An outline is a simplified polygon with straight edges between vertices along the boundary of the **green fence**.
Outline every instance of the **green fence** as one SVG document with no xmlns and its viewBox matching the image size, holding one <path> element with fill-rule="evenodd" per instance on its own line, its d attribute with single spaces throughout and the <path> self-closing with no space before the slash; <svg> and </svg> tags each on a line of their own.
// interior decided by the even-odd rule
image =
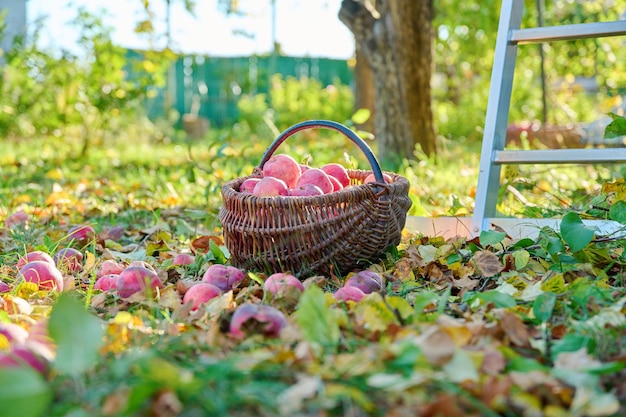
<svg viewBox="0 0 626 417">
<path fill-rule="evenodd" d="M 157 96 L 147 103 L 149 117 L 154 118 L 162 117 L 167 113 L 166 109 L 173 108 L 181 115 L 188 113 L 195 113 L 209 120 L 211 126 L 226 126 L 237 121 L 237 100 L 244 94 L 268 93 L 271 75 L 280 74 L 284 77 L 307 77 L 319 80 L 325 85 L 336 83 L 351 85 L 353 80 L 353 73 L 346 60 L 323 58 L 274 56 L 226 57 L 182 56 L 172 66 L 167 87 L 159 91 Z"/>
</svg>

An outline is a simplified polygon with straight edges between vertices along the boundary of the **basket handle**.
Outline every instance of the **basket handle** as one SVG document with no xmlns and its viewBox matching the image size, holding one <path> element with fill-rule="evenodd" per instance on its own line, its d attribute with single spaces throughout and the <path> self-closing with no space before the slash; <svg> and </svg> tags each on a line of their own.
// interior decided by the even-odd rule
<svg viewBox="0 0 626 417">
<path fill-rule="evenodd" d="M 274 141 L 265 152 L 257 168 L 259 171 L 271 157 L 279 146 L 289 137 L 302 130 L 313 128 L 324 128 L 337 131 L 341 133 L 359 147 L 366 157 L 372 169 L 376 181 L 384 184 L 385 182 L 381 168 L 379 163 L 369 146 L 354 132 L 342 124 L 328 120 L 309 120 L 293 125 L 282 132 Z"/>
</svg>

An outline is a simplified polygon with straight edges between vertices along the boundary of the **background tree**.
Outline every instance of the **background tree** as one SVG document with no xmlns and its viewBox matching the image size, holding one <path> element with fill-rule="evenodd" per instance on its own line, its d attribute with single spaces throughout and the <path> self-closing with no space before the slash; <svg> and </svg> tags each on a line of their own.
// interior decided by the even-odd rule
<svg viewBox="0 0 626 417">
<path fill-rule="evenodd" d="M 433 36 L 432 22 L 433 18 L 433 5 L 431 0 L 343 0 L 338 17 L 352 32 L 363 56 L 371 68 L 374 81 L 375 101 L 375 128 L 378 147 L 378 155 L 385 168 L 396 168 L 404 158 L 413 159 L 417 145 L 428 155 L 436 154 L 436 138 L 431 101 L 432 54 Z"/>
</svg>

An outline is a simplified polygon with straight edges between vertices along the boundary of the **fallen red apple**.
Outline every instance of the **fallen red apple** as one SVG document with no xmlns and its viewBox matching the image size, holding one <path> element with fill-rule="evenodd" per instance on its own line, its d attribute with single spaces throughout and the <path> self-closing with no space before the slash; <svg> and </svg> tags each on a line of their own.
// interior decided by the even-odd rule
<svg viewBox="0 0 626 417">
<path fill-rule="evenodd" d="M 297 182 L 296 186 L 301 186 L 305 184 L 312 184 L 318 186 L 322 190 L 325 195 L 332 192 L 334 188 L 331 181 L 326 173 L 320 169 L 316 168 L 311 168 L 302 174 Z"/>
<path fill-rule="evenodd" d="M 364 270 L 366 271 L 361 271 L 353 275 L 346 280 L 344 286 L 348 287 L 349 286 L 358 288 L 366 294 L 382 290 L 383 286 L 383 281 L 382 277 L 378 273 L 371 271 Z"/>
<path fill-rule="evenodd" d="M 138 292 L 143 292 L 149 289 L 153 290 L 157 288 L 162 288 L 162 284 L 158 276 L 154 271 L 142 266 L 129 266 L 117 277 L 116 286 L 120 297 L 127 298 Z"/>
<path fill-rule="evenodd" d="M 28 263 L 34 261 L 44 261 L 56 266 L 54 259 L 48 254 L 42 251 L 31 251 L 19 258 L 16 267 L 19 269 Z"/>
<path fill-rule="evenodd" d="M 63 281 L 63 277 L 60 271 L 54 265 L 44 261 L 34 261 L 28 263 L 21 268 L 18 273 L 18 279 L 21 281 L 32 282 L 38 285 L 38 289 L 55 290 L 62 291 L 64 286 Z"/>
<path fill-rule="evenodd" d="M 361 300 L 366 294 L 360 289 L 356 287 L 349 286 L 345 286 L 340 288 L 333 294 L 335 299 L 339 301 L 353 301 L 357 302 Z"/>
<path fill-rule="evenodd" d="M 62 271 L 71 273 L 81 271 L 83 267 L 82 261 L 84 257 L 82 253 L 78 249 L 68 247 L 60 249 L 54 256 L 54 258 L 57 268 Z"/>
<path fill-rule="evenodd" d="M 47 374 L 49 367 L 49 363 L 30 349 L 22 345 L 12 347 L 10 351 L 6 352 L 0 352 L 0 369 L 24 366 L 29 366 L 33 369 L 41 374 Z"/>
<path fill-rule="evenodd" d="M 117 281 L 119 277 L 119 274 L 108 274 L 97 278 L 93 288 L 96 290 L 107 291 L 117 289 Z"/>
<path fill-rule="evenodd" d="M 197 310 L 201 305 L 222 294 L 222 290 L 215 285 L 204 282 L 199 283 L 195 284 L 188 288 L 183 297 L 183 305 L 189 302 L 193 303 L 192 304 L 191 310 Z"/>
<path fill-rule="evenodd" d="M 252 192 L 253 195 L 258 196 L 281 196 L 288 195 L 289 189 L 284 181 L 280 179 L 274 177 L 268 176 L 260 180 L 255 186 Z"/>
<path fill-rule="evenodd" d="M 100 277 L 113 274 L 118 275 L 125 269 L 124 265 L 112 259 L 108 259 L 103 261 L 96 273 L 96 277 Z"/>
<path fill-rule="evenodd" d="M 324 165 L 321 169 L 330 176 L 335 177 L 344 188 L 350 185 L 350 178 L 348 172 L 345 167 L 340 164 L 336 163 L 331 163 Z"/>
<path fill-rule="evenodd" d="M 96 233 L 92 226 L 88 225 L 78 225 L 69 229 L 68 233 L 67 240 L 74 243 L 79 246 L 84 246 L 88 244 L 95 239 Z"/>
<path fill-rule="evenodd" d="M 6 283 L 4 281 L 0 280 L 0 293 L 3 293 L 10 292 L 10 286 Z"/>
<path fill-rule="evenodd" d="M 26 342 L 28 335 L 28 331 L 23 327 L 19 325 L 14 323 L 0 322 L 0 335 L 4 336 L 10 344 L 22 344 Z"/>
<path fill-rule="evenodd" d="M 136 260 L 137 261 L 132 261 L 128 266 L 130 267 L 139 266 L 147 269 L 155 273 L 156 275 L 156 271 L 153 266 L 148 263 L 144 261 Z"/>
<path fill-rule="evenodd" d="M 261 179 L 262 178 L 248 178 L 242 182 L 239 188 L 239 191 L 243 193 L 248 193 L 252 194 L 253 190 L 256 185 Z"/>
<path fill-rule="evenodd" d="M 264 177 L 272 177 L 283 180 L 288 188 L 293 188 L 296 184 L 302 172 L 299 163 L 292 157 L 286 154 L 276 154 L 266 161 L 262 169 Z"/>
<path fill-rule="evenodd" d="M 18 227 L 24 227 L 29 220 L 29 215 L 21 210 L 15 212 L 8 216 L 5 220 L 5 225 L 7 229 L 10 229 Z"/>
<path fill-rule="evenodd" d="M 275 296 L 283 294 L 290 290 L 295 289 L 301 292 L 304 291 L 304 287 L 301 281 L 293 275 L 288 273 L 275 273 L 269 276 L 268 276 L 263 285 L 264 290 L 270 293 Z"/>
<path fill-rule="evenodd" d="M 287 321 L 283 313 L 279 310 L 271 306 L 249 303 L 238 306 L 231 319 L 229 331 L 231 335 L 237 338 L 244 338 L 248 335 L 255 334 L 260 334 L 274 337 L 278 336 L 283 328 L 287 325 Z"/>
<path fill-rule="evenodd" d="M 218 264 L 212 264 L 203 275 L 202 281 L 214 285 L 224 292 L 230 291 L 234 285 L 242 281 L 245 277 L 244 272 L 235 266 Z"/>
<path fill-rule="evenodd" d="M 178 253 L 173 259 L 172 265 L 189 265 L 194 263 L 195 262 L 195 258 L 193 255 L 185 253 Z"/>
</svg>

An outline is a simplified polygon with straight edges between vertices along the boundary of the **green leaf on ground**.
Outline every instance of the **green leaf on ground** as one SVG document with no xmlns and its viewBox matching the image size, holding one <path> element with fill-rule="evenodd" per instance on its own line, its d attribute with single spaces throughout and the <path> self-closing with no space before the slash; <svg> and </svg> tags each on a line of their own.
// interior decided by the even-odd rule
<svg viewBox="0 0 626 417">
<path fill-rule="evenodd" d="M 103 343 L 104 330 L 100 320 L 86 311 L 82 303 L 70 294 L 62 294 L 54 305 L 49 319 L 48 328 L 50 336 L 55 342 L 57 346 L 57 351 L 54 366 L 59 372 L 76 376 L 92 368 L 99 356 L 99 350 Z"/>
<path fill-rule="evenodd" d="M 297 308 L 296 315 L 296 319 L 302 331 L 303 338 L 311 342 L 316 343 L 326 348 L 336 346 L 338 342 L 340 333 L 336 317 L 326 303 L 326 297 L 322 289 L 312 284 L 302 295 Z"/>
<path fill-rule="evenodd" d="M 610 219 L 623 224 L 626 224 L 626 201 L 617 201 L 611 205 L 609 211 L 609 217 Z"/>
<path fill-rule="evenodd" d="M 30 367 L 17 367 L 0 369 L 0 407 L 2 416 L 37 417 L 44 416 L 46 411 L 52 400 L 52 391 L 42 376 Z"/>
<path fill-rule="evenodd" d="M 552 316 L 556 301 L 556 294 L 552 292 L 544 292 L 537 297 L 534 302 L 532 308 L 534 316 L 542 322 L 548 322 Z"/>
<path fill-rule="evenodd" d="M 584 224 L 578 215 L 574 212 L 570 212 L 563 217 L 560 225 L 560 229 L 563 239 L 570 248 L 572 252 L 578 252 L 582 250 L 594 239 L 595 235 L 594 230 Z"/>
<path fill-rule="evenodd" d="M 604 139 L 609 139 L 626 135 L 626 118 L 611 112 L 609 115 L 613 120 L 606 126 L 604 134 Z"/>
<path fill-rule="evenodd" d="M 493 230 L 487 230 L 481 232 L 479 237 L 479 241 L 482 247 L 488 246 L 492 246 L 501 243 L 506 236 L 506 233 Z"/>
</svg>

